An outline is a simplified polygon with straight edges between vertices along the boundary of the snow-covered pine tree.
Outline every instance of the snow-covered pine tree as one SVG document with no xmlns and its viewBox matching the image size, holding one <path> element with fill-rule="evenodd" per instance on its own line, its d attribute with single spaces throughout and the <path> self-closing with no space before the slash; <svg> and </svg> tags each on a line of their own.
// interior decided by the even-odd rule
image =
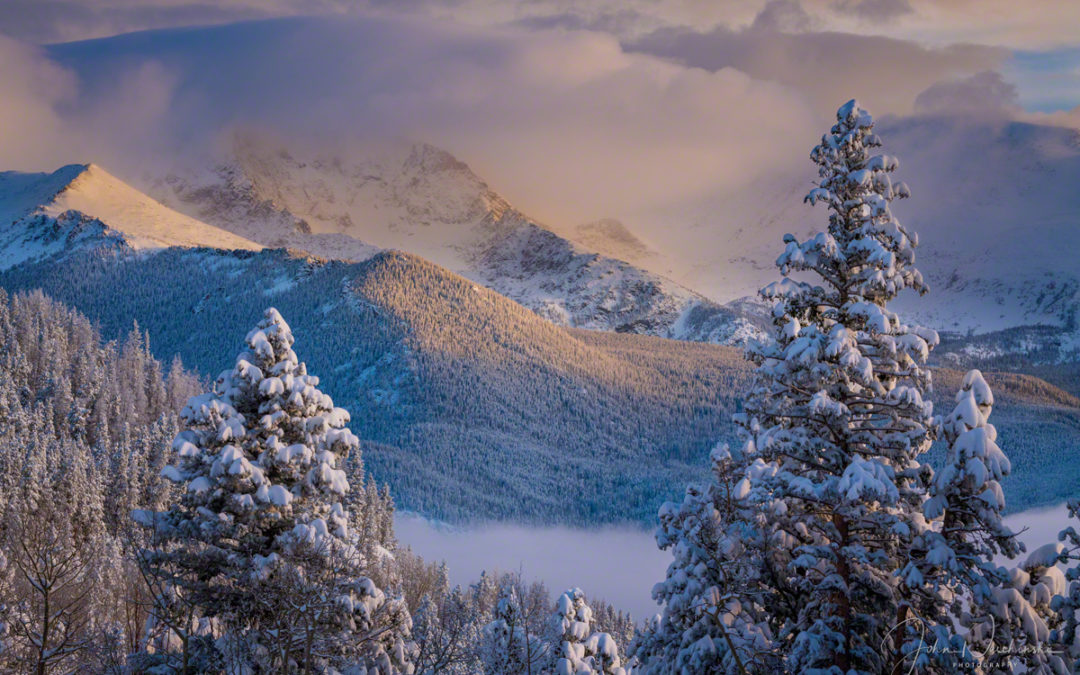
<svg viewBox="0 0 1080 675">
<path fill-rule="evenodd" d="M 578 588 L 572 588 L 562 593 L 556 601 L 556 609 L 552 620 L 554 633 L 553 648 L 550 655 L 552 663 L 551 672 L 561 675 L 575 675 L 579 673 L 593 674 L 595 670 L 586 652 L 585 643 L 591 633 L 592 611 L 586 602 L 584 592 Z"/>
<path fill-rule="evenodd" d="M 774 644 L 759 581 L 764 569 L 762 532 L 765 527 L 760 509 L 748 501 L 750 490 L 747 455 L 722 444 L 715 447 L 711 454 L 713 481 L 707 486 L 689 486 L 681 503 L 666 503 L 660 510 L 656 539 L 661 549 L 672 551 L 674 559 L 667 569 L 666 579 L 653 588 L 653 598 L 664 606 L 658 622 L 648 625 L 631 650 L 641 672 L 652 674 L 769 672 L 781 667 L 775 657 Z M 752 468 L 751 477 L 766 466 L 759 461 Z"/>
<path fill-rule="evenodd" d="M 507 585 L 501 592 L 493 612 L 493 620 L 485 627 L 481 649 L 481 659 L 484 675 L 519 675 L 526 672 L 529 662 L 527 655 L 527 642 L 523 626 L 524 622 L 516 589 L 511 585 Z"/>
<path fill-rule="evenodd" d="M 578 588 L 570 588 L 557 598 L 555 613 L 552 620 L 554 634 L 549 654 L 550 667 L 545 672 L 555 675 L 625 675 L 616 640 L 609 634 L 595 631 L 593 627 L 593 613 L 582 590 Z"/>
<path fill-rule="evenodd" d="M 1034 550 L 1019 567 L 1009 570 L 1006 582 L 992 589 L 992 595 L 987 608 L 980 608 L 980 614 L 989 610 L 990 617 L 973 626 L 969 639 L 974 644 L 983 649 L 982 671 L 990 675 L 1010 675 L 1017 672 L 1062 675 L 1075 672 L 1067 664 L 1059 647 L 1053 644 L 1054 631 L 1059 627 L 1060 618 L 1052 609 L 1054 598 L 1067 594 L 1067 582 L 1064 572 L 1056 566 L 1063 548 L 1060 543 L 1054 542 Z"/>
<path fill-rule="evenodd" d="M 366 668 L 365 673 L 411 673 L 410 617 L 402 599 L 389 597 L 362 573 L 364 562 L 342 501 L 350 486 L 340 465 L 345 454 L 357 451 L 358 440 L 348 429 L 349 414 L 318 389 L 319 379 L 309 374 L 292 349 L 294 340 L 288 325 L 276 310 L 268 309 L 263 320 L 246 336 L 247 349 L 238 356 L 234 368 L 218 377 L 213 392 L 192 398 L 181 414 L 186 427 L 175 439 L 176 463 L 166 467 L 162 474 L 186 488 L 179 502 L 163 514 L 138 513 L 139 521 L 152 526 L 156 537 L 171 542 L 171 547 L 156 546 L 142 556 L 149 573 L 169 577 L 204 616 L 227 626 L 229 651 L 277 670 L 297 668 Z"/>
<path fill-rule="evenodd" d="M 993 393 L 978 369 L 964 375 L 954 410 L 941 420 L 940 428 L 949 448 L 944 466 L 935 475 L 922 511 L 932 525 L 914 538 L 911 558 L 902 573 L 907 590 L 911 591 L 919 620 L 908 647 L 911 665 L 925 672 L 954 672 L 961 668 L 993 668 L 991 655 L 1008 649 L 1010 642 L 1033 645 L 1046 639 L 1047 628 L 1025 597 L 1040 594 L 1023 588 L 1033 575 L 1054 577 L 1054 572 L 1041 573 L 1037 570 L 1008 572 L 993 562 L 997 555 L 1013 558 L 1025 549 L 1002 519 L 1005 503 L 999 481 L 1011 471 L 1010 461 L 996 443 L 997 431 L 988 421 L 993 405 Z M 1033 619 L 1026 627 L 1012 625 L 1021 614 Z"/>
<path fill-rule="evenodd" d="M 484 627 L 480 650 L 480 659 L 485 675 L 537 675 L 540 671 L 546 655 L 546 647 L 537 631 L 531 627 L 527 610 L 528 598 L 522 597 L 519 578 L 506 576 L 491 615 L 493 619 Z"/>
<path fill-rule="evenodd" d="M 828 229 L 803 242 L 785 234 L 786 249 L 776 262 L 784 278 L 763 288 L 762 297 L 774 302 L 772 336 L 747 350 L 756 367 L 756 381 L 739 419 L 750 435 L 747 451 L 771 467 L 754 481 L 755 498 L 766 506 L 771 532 L 770 566 L 787 571 L 766 592 L 789 598 L 771 605 L 788 672 L 885 673 L 902 658 L 902 631 L 895 630 L 909 619 L 909 605 L 900 588 L 899 569 L 904 565 L 910 542 L 923 528 L 921 509 L 930 470 L 916 459 L 934 439 L 931 403 L 923 399 L 930 386 L 930 373 L 922 367 L 938 336 L 931 331 L 907 327 L 887 306 L 902 290 L 927 291 L 913 260 L 918 239 L 894 218 L 889 203 L 909 195 L 906 186 L 890 179 L 898 164 L 894 158 L 871 152 L 882 144 L 874 133 L 872 116 L 853 99 L 839 108 L 836 123 L 811 153 L 821 180 L 805 199 L 812 204 L 824 203 L 830 211 Z"/>
<path fill-rule="evenodd" d="M 1068 585 L 1066 592 L 1052 600 L 1052 609 L 1057 615 L 1057 625 L 1051 636 L 1051 644 L 1059 651 L 1059 655 L 1074 672 L 1080 672 L 1080 531 L 1071 524 L 1059 533 L 1058 562 L 1067 565 L 1066 574 Z M 1067 508 L 1071 520 L 1080 520 L 1080 498 L 1068 501 Z"/>
</svg>

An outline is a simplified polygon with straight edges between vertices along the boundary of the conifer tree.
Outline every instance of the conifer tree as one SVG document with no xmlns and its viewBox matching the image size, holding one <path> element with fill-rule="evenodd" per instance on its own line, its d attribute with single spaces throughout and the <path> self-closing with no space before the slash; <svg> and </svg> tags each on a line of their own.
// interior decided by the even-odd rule
<svg viewBox="0 0 1080 675">
<path fill-rule="evenodd" d="M 1057 616 L 1058 623 L 1051 637 L 1051 644 L 1060 651 L 1060 657 L 1073 672 L 1080 672 L 1080 533 L 1074 525 L 1070 525 L 1059 533 L 1060 544 L 1058 548 L 1057 562 L 1065 564 L 1068 584 L 1066 591 L 1052 600 L 1052 608 Z M 1080 498 L 1068 501 L 1067 508 L 1071 520 L 1080 520 Z"/>
<path fill-rule="evenodd" d="M 997 430 L 988 421 L 995 397 L 979 370 L 971 370 L 963 379 L 954 410 L 941 421 L 941 429 L 949 449 L 944 467 L 934 475 L 923 511 L 931 525 L 914 540 L 913 554 L 903 572 L 906 589 L 913 594 L 919 620 L 908 651 L 912 665 L 920 670 L 947 673 L 961 669 L 1010 670 L 1021 659 L 1031 666 L 1047 663 L 1049 630 L 1044 619 L 1050 612 L 1048 592 L 1054 595 L 1064 590 L 1064 578 L 1038 555 L 1011 572 L 995 563 L 995 556 L 1016 557 L 1025 547 L 1002 521 L 1005 502 L 999 482 L 1012 468 L 997 442 Z M 1023 645 L 1029 653 L 1011 656 L 1007 652 Z"/>
<path fill-rule="evenodd" d="M 152 573 L 170 575 L 206 618 L 213 618 L 229 628 L 229 647 L 254 662 L 279 669 L 363 667 L 380 674 L 411 672 L 410 618 L 403 601 L 388 596 L 363 574 L 364 563 L 360 543 L 349 529 L 349 516 L 342 503 L 350 485 L 340 463 L 348 453 L 357 451 L 358 441 L 346 426 L 350 416 L 317 388 L 319 382 L 296 357 L 291 330 L 276 310 L 271 309 L 246 339 L 247 349 L 238 356 L 235 367 L 219 376 L 213 392 L 192 398 L 181 415 L 187 427 L 174 440 L 177 462 L 165 468 L 164 475 L 185 488 L 179 503 L 163 514 L 139 513 L 139 521 L 153 526 L 156 537 L 172 542 L 173 548 L 149 552 L 144 558 Z"/>
<path fill-rule="evenodd" d="M 751 490 L 746 455 L 740 450 L 730 451 L 727 445 L 718 445 L 711 454 L 714 481 L 706 486 L 689 486 L 681 503 L 667 503 L 661 508 L 656 539 L 661 549 L 670 550 L 674 558 L 667 571 L 666 579 L 653 588 L 653 596 L 664 608 L 658 622 L 646 628 L 634 646 L 633 655 L 645 673 L 740 673 L 757 670 L 764 672 L 780 667 L 773 655 L 774 642 L 762 596 L 756 592 L 764 564 L 761 513 L 748 499 Z"/>
<path fill-rule="evenodd" d="M 560 595 L 556 602 L 555 614 L 552 618 L 554 635 L 549 656 L 551 667 L 546 671 L 555 675 L 625 675 L 617 644 L 611 635 L 593 630 L 593 611 L 586 601 L 584 592 L 578 588 L 571 588 Z"/>
<path fill-rule="evenodd" d="M 531 592 L 539 587 L 525 588 L 519 576 L 506 575 L 491 614 L 492 620 L 485 626 L 480 647 L 480 659 L 485 675 L 539 675 L 546 655 L 546 647 L 539 633 L 531 626 L 530 616 Z"/>
<path fill-rule="evenodd" d="M 763 505 L 768 526 L 769 568 L 782 572 L 774 578 L 763 573 L 761 590 L 790 672 L 880 673 L 901 662 L 906 635 L 896 629 L 910 618 L 911 605 L 899 587 L 899 575 L 912 541 L 925 527 L 921 510 L 931 469 L 917 460 L 935 438 L 931 404 L 925 398 L 931 376 L 923 366 L 938 337 L 931 331 L 907 327 L 887 306 L 902 290 L 927 291 L 913 260 L 918 239 L 891 214 L 890 203 L 909 194 L 906 187 L 889 176 L 899 165 L 893 157 L 872 153 L 882 142 L 873 132 L 873 118 L 853 100 L 839 108 L 836 123 L 811 154 L 820 178 L 806 200 L 829 209 L 828 228 L 803 242 L 785 234 L 786 249 L 776 262 L 784 279 L 767 286 L 761 295 L 774 303 L 771 337 L 747 350 L 756 367 L 756 381 L 739 419 L 749 435 L 746 453 L 770 467 L 753 479 L 754 499 Z"/>
</svg>

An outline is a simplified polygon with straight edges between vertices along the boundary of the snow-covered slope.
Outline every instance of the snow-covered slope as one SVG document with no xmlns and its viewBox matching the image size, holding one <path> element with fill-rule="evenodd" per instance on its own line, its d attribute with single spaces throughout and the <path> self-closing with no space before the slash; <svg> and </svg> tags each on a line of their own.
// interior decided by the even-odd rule
<svg viewBox="0 0 1080 675">
<path fill-rule="evenodd" d="M 287 318 L 297 338 L 296 349 L 337 403 L 350 411 L 352 429 L 364 441 L 363 462 L 379 481 L 390 482 L 399 506 L 450 520 L 495 519 L 583 524 L 650 520 L 663 500 L 674 497 L 686 483 L 704 476 L 707 451 L 719 437 L 731 436 L 731 416 L 750 369 L 737 348 L 558 327 L 511 300 L 418 257 L 398 252 L 381 252 L 361 263 L 328 261 L 278 249 L 248 252 L 170 248 L 147 257 L 127 250 L 111 257 L 80 253 L 59 266 L 47 261 L 0 271 L 0 286 L 10 291 L 37 289 L 82 309 L 110 337 L 128 332 L 133 318 L 148 332 L 157 355 L 166 360 L 179 353 L 185 364 L 209 375 L 227 366 L 250 323 L 272 304 Z"/>
<path fill-rule="evenodd" d="M 881 134 L 901 158 L 903 174 L 915 194 L 904 210 L 921 235 L 921 267 L 931 284 L 932 292 L 922 303 L 907 302 L 907 311 L 948 331 L 982 333 L 1023 325 L 1039 324 L 1074 328 L 1080 297 L 1080 260 L 1070 245 L 1080 227 L 1080 131 L 1013 122 L 977 122 L 937 117 L 922 117 L 886 123 Z"/>
<path fill-rule="evenodd" d="M 621 221 L 608 218 L 579 225 L 567 236 L 587 248 L 607 256 L 634 263 L 657 255 L 656 251 L 632 232 Z"/>
<path fill-rule="evenodd" d="M 99 245 L 124 246 L 133 249 L 157 249 L 175 246 L 257 250 L 262 246 L 234 234 L 206 224 L 164 206 L 93 164 L 64 166 L 53 173 L 0 172 L 0 267 L 8 267 L 30 260 L 71 253 L 74 248 Z"/>
<path fill-rule="evenodd" d="M 238 235 L 272 248 L 297 248 L 325 258 L 359 261 L 369 258 L 381 249 L 348 234 L 337 232 L 313 232 L 307 221 L 297 216 L 258 190 L 239 164 L 220 163 L 209 167 L 192 168 L 160 178 L 150 178 L 150 189 L 164 203 L 172 205 L 203 221 L 215 224 Z"/>
<path fill-rule="evenodd" d="M 577 244 L 517 211 L 463 163 L 444 151 L 424 143 L 386 143 L 376 148 L 368 146 L 349 155 L 305 153 L 252 133 L 237 134 L 228 156 L 213 163 L 191 165 L 148 183 L 150 192 L 177 209 L 265 245 L 298 247 L 325 258 L 359 261 L 381 249 L 398 249 L 417 254 L 509 297 L 561 325 L 715 342 L 740 342 L 755 331 L 751 321 L 666 278 Z M 646 246 L 623 228 L 604 223 L 584 228 L 584 233 L 609 251 L 648 254 Z"/>
</svg>

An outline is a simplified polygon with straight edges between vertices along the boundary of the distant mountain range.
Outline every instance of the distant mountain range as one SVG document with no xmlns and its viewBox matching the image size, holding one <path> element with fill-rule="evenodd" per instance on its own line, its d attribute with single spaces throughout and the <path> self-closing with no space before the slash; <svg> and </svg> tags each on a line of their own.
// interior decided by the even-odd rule
<svg viewBox="0 0 1080 675">
<path fill-rule="evenodd" d="M 176 210 L 267 246 L 294 246 L 324 257 L 361 260 L 375 248 L 410 251 L 512 298 L 552 320 L 569 325 L 732 344 L 752 334 L 760 313 L 746 299 L 777 274 L 773 264 L 786 231 L 802 236 L 824 228 L 826 213 L 801 202 L 817 177 L 806 155 L 817 139 L 811 137 L 771 174 L 751 177 L 738 187 L 720 187 L 651 210 L 588 223 L 540 222 L 517 211 L 489 188 L 500 176 L 477 177 L 461 160 L 431 146 L 409 142 L 367 147 L 363 127 L 347 138 L 322 138 L 324 150 L 312 151 L 275 123 L 274 106 L 322 111 L 338 91 L 327 83 L 348 83 L 351 104 L 363 109 L 368 89 L 378 100 L 387 75 L 361 58 L 327 62 L 287 100 L 273 87 L 257 89 L 266 96 L 233 95 L 236 83 L 212 76 L 218 63 L 258 59 L 272 71 L 297 76 L 274 44 L 344 44 L 357 34 L 329 20 L 283 20 L 143 32 L 46 47 L 48 57 L 77 76 L 83 102 L 112 101 L 118 77 L 138 64 L 153 63 L 171 78 L 178 104 L 169 110 L 167 129 L 183 138 L 215 138 L 216 158 L 169 167 L 173 154 L 148 151 L 136 166 L 149 175 L 122 174 L 123 178 Z M 1009 114 L 991 110 L 976 114 L 923 114 L 877 120 L 885 152 L 901 160 L 896 178 L 910 184 L 914 198 L 894 205 L 895 214 L 921 236 L 916 261 L 933 289 L 926 298 L 901 298 L 898 307 L 907 318 L 951 334 L 945 356 L 966 364 L 989 350 L 1025 364 L 1080 363 L 1080 331 L 1076 319 L 1080 288 L 1080 268 L 1068 244 L 1080 221 L 1080 131 L 1010 118 Z M 260 132 L 236 129 L 236 120 L 261 120 Z M 377 33 L 362 48 L 378 50 Z M 1032 339 L 1013 339 L 1018 328 Z M 373 128 L 366 138 L 386 136 Z"/>
<path fill-rule="evenodd" d="M 182 212 L 265 245 L 298 247 L 328 258 L 361 260 L 380 248 L 400 249 L 415 253 L 512 298 L 558 324 L 738 345 L 761 329 L 763 309 L 752 297 L 755 289 L 777 276 L 772 262 L 784 231 L 804 236 L 825 226 L 826 214 L 801 203 L 811 175 L 773 176 L 741 194 L 719 196 L 706 215 L 682 214 L 709 233 L 708 240 L 682 251 L 669 241 L 655 247 L 622 222 L 608 219 L 571 227 L 548 227 L 518 212 L 457 158 L 427 144 L 398 143 L 350 160 L 337 156 L 308 156 L 252 134 L 238 136 L 228 159 L 148 181 L 150 193 Z M 979 363 L 980 354 L 1008 355 L 1022 363 L 1080 363 L 1080 267 L 1065 243 L 1080 222 L 1080 134 L 1074 130 L 1007 121 L 917 117 L 885 120 L 880 125 L 887 151 L 902 157 L 898 178 L 910 184 L 915 197 L 893 205 L 901 220 L 921 235 L 917 263 L 932 287 L 928 297 L 902 296 L 896 307 L 909 320 L 934 327 L 951 339 L 938 357 L 953 363 Z M 1026 327 L 1029 340 L 1020 341 L 1007 337 Z M 687 241 L 676 219 L 672 238 Z"/>
<path fill-rule="evenodd" d="M 254 134 L 238 134 L 227 157 L 147 180 L 148 190 L 167 205 L 215 226 L 269 246 L 291 246 L 328 259 L 360 261 L 383 249 L 397 249 L 417 254 L 519 302 L 559 325 L 738 345 L 757 332 L 754 314 L 724 307 L 668 279 L 611 255 L 645 249 L 629 232 L 607 222 L 582 228 L 582 239 L 594 248 L 569 240 L 513 208 L 466 165 L 447 152 L 424 143 L 388 143 L 353 160 L 337 155 L 306 155 Z"/>
</svg>

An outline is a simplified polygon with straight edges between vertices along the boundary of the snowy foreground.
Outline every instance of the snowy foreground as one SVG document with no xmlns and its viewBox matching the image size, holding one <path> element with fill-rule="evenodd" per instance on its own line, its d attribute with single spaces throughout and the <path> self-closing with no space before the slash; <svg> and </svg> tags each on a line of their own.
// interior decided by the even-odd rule
<svg viewBox="0 0 1080 675">
<path fill-rule="evenodd" d="M 521 571 L 526 579 L 541 581 L 551 590 L 579 586 L 592 597 L 605 599 L 619 609 L 630 612 L 637 622 L 660 612 L 660 608 L 651 598 L 651 586 L 663 580 L 671 555 L 658 549 L 652 532 L 628 527 L 589 529 L 576 529 L 561 527 L 533 527 L 499 524 L 477 527 L 455 528 L 428 520 L 414 514 L 398 514 L 395 520 L 395 532 L 401 545 L 410 547 L 427 560 L 446 560 L 452 585 L 473 583 L 483 570 Z M 1015 531 L 1025 530 L 1019 537 L 1026 545 L 1029 552 L 1048 542 L 1056 541 L 1058 532 L 1068 525 L 1065 504 L 1052 507 L 1028 510 L 1005 517 L 1005 524 Z M 1027 556 L 1026 552 L 1008 567 L 1015 565 Z"/>
</svg>

